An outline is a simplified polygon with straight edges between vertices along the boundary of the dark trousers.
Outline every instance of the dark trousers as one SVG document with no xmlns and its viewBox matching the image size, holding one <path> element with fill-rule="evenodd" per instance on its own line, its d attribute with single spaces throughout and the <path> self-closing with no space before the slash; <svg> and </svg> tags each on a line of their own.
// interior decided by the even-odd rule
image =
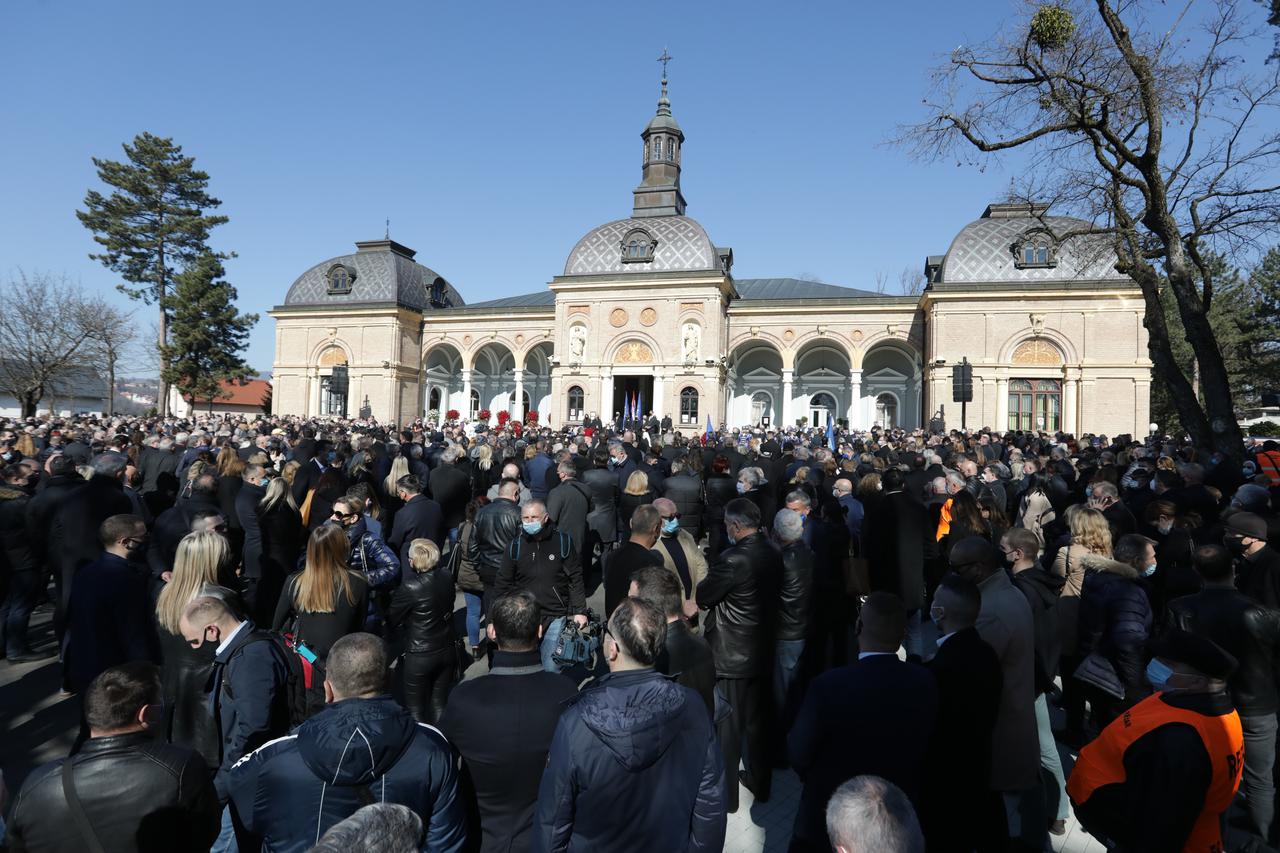
<svg viewBox="0 0 1280 853">
<path fill-rule="evenodd" d="M 733 711 L 717 724 L 724 758 L 729 812 L 738 808 L 738 771 L 740 760 L 745 764 L 745 781 L 758 800 L 769 798 L 771 781 L 771 767 L 769 748 L 771 694 L 771 679 L 763 677 L 750 678 L 718 678 L 716 683 Z"/>
<path fill-rule="evenodd" d="M 1084 732 L 1086 692 L 1084 683 L 1074 678 L 1073 674 L 1083 658 L 1075 655 L 1069 656 L 1063 655 L 1060 661 L 1060 670 L 1062 678 L 1062 706 L 1066 716 L 1066 732 L 1079 734 Z"/>
<path fill-rule="evenodd" d="M 457 654 L 453 647 L 437 652 L 407 652 L 404 657 L 403 667 L 404 693 L 406 706 L 418 722 L 434 724 L 443 713 L 449 695 L 456 680 Z"/>
<path fill-rule="evenodd" d="M 1261 838 L 1271 840 L 1275 807 L 1276 789 L 1274 775 L 1277 740 L 1277 717 L 1275 713 L 1259 715 L 1240 715 L 1244 744 L 1244 763 L 1241 790 L 1245 797 L 1250 829 Z"/>
<path fill-rule="evenodd" d="M 11 573 L 8 577 L 8 590 L 0 607 L 0 636 L 7 656 L 16 656 L 29 651 L 28 642 L 28 628 L 30 617 L 39 593 L 42 573 L 36 570 L 25 570 Z"/>
</svg>

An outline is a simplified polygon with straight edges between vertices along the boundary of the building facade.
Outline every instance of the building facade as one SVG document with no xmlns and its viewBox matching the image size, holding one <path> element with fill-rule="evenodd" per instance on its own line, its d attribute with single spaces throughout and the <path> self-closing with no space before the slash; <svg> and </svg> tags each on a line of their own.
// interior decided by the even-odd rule
<svg viewBox="0 0 1280 853">
<path fill-rule="evenodd" d="M 642 181 L 634 191 L 632 216 L 595 227 L 573 245 L 561 274 L 535 293 L 469 304 L 449 281 L 415 260 L 415 252 L 389 239 L 357 243 L 357 252 L 329 259 L 303 272 L 271 314 L 277 322 L 272 409 L 279 414 L 354 417 L 365 413 L 388 423 L 456 409 L 464 417 L 507 410 L 516 421 L 536 409 L 543 424 L 572 425 L 594 412 L 606 421 L 632 403 L 694 433 L 706 425 L 825 425 L 830 418 L 860 429 L 877 424 L 914 428 L 942 415 L 948 428 L 961 425 L 961 406 L 952 402 L 952 367 L 966 360 L 973 368 L 973 400 L 964 408 L 967 426 L 1145 435 L 1151 378 L 1141 292 L 1116 271 L 1105 240 L 1078 234 L 1088 225 L 1029 204 L 993 204 L 958 233 L 945 255 L 927 257 L 922 295 L 894 296 L 816 282 L 734 277 L 732 249 L 717 245 L 687 210 L 680 186 L 684 134 L 672 114 L 664 78 L 656 114 L 642 133 Z"/>
</svg>

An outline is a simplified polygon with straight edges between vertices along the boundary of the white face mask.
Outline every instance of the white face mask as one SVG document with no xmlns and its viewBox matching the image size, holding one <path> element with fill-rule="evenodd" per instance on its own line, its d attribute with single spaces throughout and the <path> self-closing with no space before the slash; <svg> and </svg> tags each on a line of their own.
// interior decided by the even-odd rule
<svg viewBox="0 0 1280 853">
<path fill-rule="evenodd" d="M 1157 525 L 1157 529 L 1161 535 L 1168 535 L 1172 529 L 1174 523 L 1172 519 L 1162 519 L 1164 518 L 1158 520 Z"/>
</svg>

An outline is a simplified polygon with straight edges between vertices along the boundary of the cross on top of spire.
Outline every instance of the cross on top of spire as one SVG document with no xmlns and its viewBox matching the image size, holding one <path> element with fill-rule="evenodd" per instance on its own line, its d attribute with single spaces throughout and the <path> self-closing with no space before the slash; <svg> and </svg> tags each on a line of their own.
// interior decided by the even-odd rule
<svg viewBox="0 0 1280 853">
<path fill-rule="evenodd" d="M 663 81 L 665 82 L 667 75 L 667 65 L 673 58 L 668 53 L 665 47 L 663 53 L 657 60 L 663 64 Z"/>
</svg>

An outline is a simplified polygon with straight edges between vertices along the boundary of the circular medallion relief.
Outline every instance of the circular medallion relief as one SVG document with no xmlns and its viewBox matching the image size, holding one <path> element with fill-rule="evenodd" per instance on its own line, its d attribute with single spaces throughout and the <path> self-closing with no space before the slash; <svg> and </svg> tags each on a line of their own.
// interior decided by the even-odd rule
<svg viewBox="0 0 1280 853">
<path fill-rule="evenodd" d="M 466 335 L 463 339 L 463 343 L 466 345 L 470 345 L 472 342 L 472 336 Z"/>
<path fill-rule="evenodd" d="M 516 345 L 523 344 L 524 340 L 524 336 L 521 334 L 517 334 L 515 338 Z"/>
<path fill-rule="evenodd" d="M 645 307 L 640 314 L 640 320 L 643 325 L 648 326 L 652 326 L 657 322 L 658 316 L 656 310 L 651 307 Z"/>
<path fill-rule="evenodd" d="M 611 325 L 615 327 L 620 327 L 625 325 L 629 318 L 628 313 L 623 308 L 615 308 L 611 313 L 609 319 Z"/>
<path fill-rule="evenodd" d="M 795 332 L 791 329 L 786 329 L 783 334 L 783 339 L 788 342 L 794 340 L 795 336 Z"/>
<path fill-rule="evenodd" d="M 856 330 L 852 332 L 851 337 L 853 341 L 857 342 L 862 340 L 864 336 L 862 330 Z"/>
</svg>

